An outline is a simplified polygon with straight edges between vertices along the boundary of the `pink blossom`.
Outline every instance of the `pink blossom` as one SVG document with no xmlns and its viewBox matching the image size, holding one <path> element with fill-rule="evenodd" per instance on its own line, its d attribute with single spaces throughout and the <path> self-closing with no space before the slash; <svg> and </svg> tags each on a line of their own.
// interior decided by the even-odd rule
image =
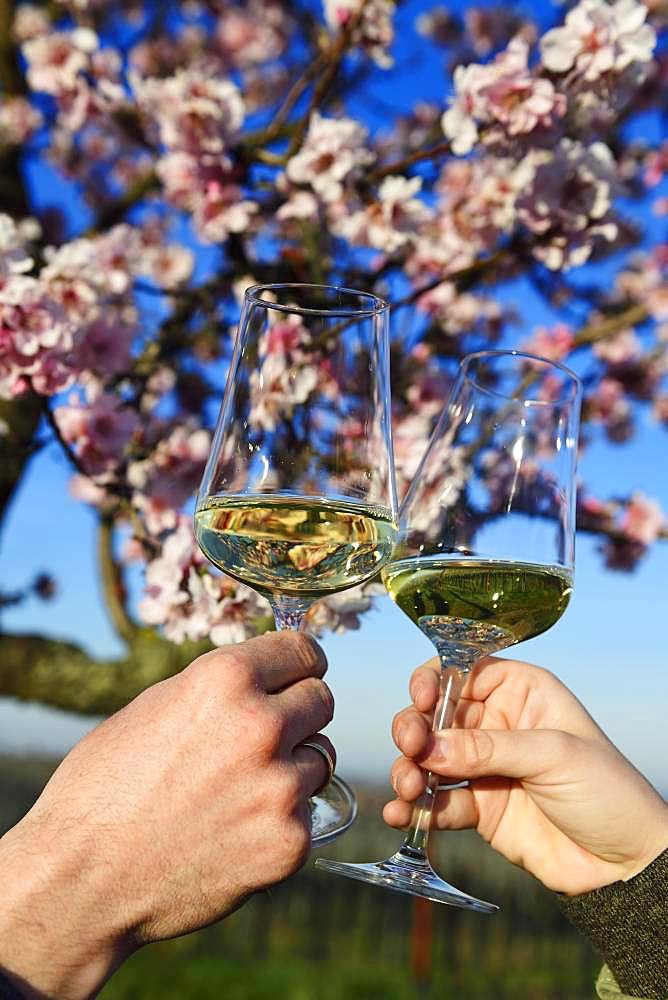
<svg viewBox="0 0 668 1000">
<path fill-rule="evenodd" d="M 11 274 L 0 280 L 0 397 L 8 398 L 28 388 L 28 379 L 34 380 L 34 387 L 39 393 L 49 394 L 57 389 L 65 388 L 72 374 L 62 362 L 63 355 L 72 348 L 72 326 L 67 322 L 62 310 L 46 293 L 41 283 L 35 279 L 22 274 Z"/>
<path fill-rule="evenodd" d="M 499 304 L 489 297 L 458 292 L 454 284 L 450 282 L 444 282 L 422 296 L 417 300 L 417 307 L 434 318 L 444 332 L 450 336 L 458 336 L 484 324 L 491 332 L 495 324 L 500 323 L 503 313 Z"/>
<path fill-rule="evenodd" d="M 12 34 L 17 43 L 22 43 L 38 36 L 47 35 L 51 30 L 51 21 L 47 12 L 40 6 L 30 3 L 21 3 L 15 6 Z"/>
<path fill-rule="evenodd" d="M 485 141 L 495 142 L 501 139 L 529 133 L 540 127 L 547 127 L 566 113 L 566 97 L 557 92 L 550 81 L 535 77 L 528 69 L 528 45 L 520 38 L 514 38 L 506 50 L 491 63 L 483 65 L 475 64 L 457 67 L 454 77 L 455 95 L 450 107 L 443 115 L 442 126 L 445 134 L 451 141 L 452 149 L 455 154 L 467 154 L 479 139 L 478 126 L 494 126 Z"/>
<path fill-rule="evenodd" d="M 28 82 L 33 90 L 40 91 L 55 95 L 75 88 L 80 74 L 89 67 L 91 54 L 100 45 L 97 36 L 90 28 L 77 28 L 69 32 L 53 32 L 32 38 L 23 44 L 22 50 L 28 64 L 27 75 Z"/>
<path fill-rule="evenodd" d="M 388 176 L 383 180 L 378 192 L 378 199 L 364 210 L 347 217 L 343 215 L 336 225 L 336 230 L 355 244 L 371 246 L 390 254 L 417 239 L 418 228 L 431 216 L 426 204 L 414 196 L 419 192 L 422 183 L 419 177 L 410 179 L 400 176 Z"/>
<path fill-rule="evenodd" d="M 326 630 L 338 634 L 348 630 L 358 630 L 361 625 L 361 616 L 368 612 L 373 606 L 374 597 L 383 595 L 385 591 L 384 586 L 377 584 L 368 584 L 363 587 L 357 587 L 318 601 L 309 612 L 307 618 L 307 631 L 319 636 Z"/>
<path fill-rule="evenodd" d="M 160 441 L 150 457 L 141 461 L 131 462 L 128 468 L 128 481 L 135 489 L 132 503 L 142 512 L 148 531 L 155 535 L 175 527 L 179 510 L 197 488 L 203 473 L 210 446 L 210 433 L 202 428 L 194 430 L 186 426 L 180 426 L 173 430 L 167 437 Z"/>
<path fill-rule="evenodd" d="M 394 31 L 392 19 L 394 12 L 394 4 L 389 0 L 366 0 L 360 25 L 353 36 L 353 44 L 360 45 L 379 66 L 387 68 L 393 65 L 393 61 L 387 50 L 394 38 Z M 338 30 L 344 26 L 360 10 L 361 0 L 323 0 L 326 21 L 331 30 Z"/>
<path fill-rule="evenodd" d="M 275 352 L 267 356 L 259 371 L 253 371 L 250 376 L 251 396 L 251 408 L 248 421 L 255 427 L 270 432 L 274 430 L 281 419 L 290 419 L 296 405 L 304 404 L 320 381 L 315 366 L 304 364 L 289 364 L 283 352 Z"/>
<path fill-rule="evenodd" d="M 638 360 L 642 353 L 642 344 L 633 330 L 624 330 L 611 337 L 607 338 L 596 343 L 593 348 L 594 354 L 600 359 L 612 367 L 622 366 L 632 364 Z"/>
<path fill-rule="evenodd" d="M 99 376 L 108 378 L 120 373 L 128 371 L 131 363 L 131 348 L 136 332 L 135 326 L 125 323 L 120 319 L 115 320 L 99 317 L 81 331 L 71 362 L 77 370 L 91 372 Z"/>
<path fill-rule="evenodd" d="M 257 203 L 243 197 L 241 189 L 234 181 L 225 161 L 218 158 L 206 157 L 199 160 L 187 153 L 175 152 L 162 157 L 157 166 L 157 172 L 164 184 L 165 196 L 173 205 L 192 213 L 195 226 L 201 239 L 207 242 L 222 242 L 231 233 L 245 232 L 258 209 Z"/>
<path fill-rule="evenodd" d="M 140 615 L 147 624 L 163 626 L 166 637 L 177 644 L 187 639 L 199 640 L 210 636 L 213 642 L 222 643 L 240 641 L 252 634 L 252 620 L 265 610 L 265 605 L 254 593 L 223 576 L 213 576 L 203 569 L 203 557 L 197 548 L 189 520 L 182 516 L 174 530 L 164 542 L 160 556 L 147 565 L 145 595 L 139 606 Z"/>
<path fill-rule="evenodd" d="M 650 150 L 645 157 L 644 164 L 644 182 L 649 187 L 655 187 L 661 182 L 668 171 L 668 140 L 662 144 L 660 148 L 655 150 Z"/>
<path fill-rule="evenodd" d="M 159 287 L 168 290 L 176 289 L 191 277 L 194 266 L 194 256 L 192 251 L 178 243 L 164 244 L 146 249 L 143 255 L 143 262 L 144 272 L 151 277 Z"/>
<path fill-rule="evenodd" d="M 405 266 L 408 273 L 419 280 L 448 273 L 470 265 L 479 254 L 493 251 L 500 236 L 513 230 L 516 220 L 516 201 L 526 182 L 525 172 L 510 159 L 486 155 L 475 159 L 464 160 L 449 159 L 444 166 L 436 186 L 438 200 L 431 219 L 421 226 L 419 236 Z"/>
<path fill-rule="evenodd" d="M 216 27 L 215 37 L 217 45 L 224 56 L 234 67 L 247 68 L 256 64 L 278 59 L 284 50 L 288 33 L 288 27 L 286 23 L 286 12 L 283 6 L 275 0 L 251 0 L 241 7 L 227 6 L 220 15 Z"/>
<path fill-rule="evenodd" d="M 632 409 L 629 401 L 620 382 L 610 377 L 604 377 L 594 391 L 589 394 L 588 405 L 591 419 L 604 424 L 608 437 L 615 441 L 626 441 L 632 432 Z"/>
<path fill-rule="evenodd" d="M 631 298 L 643 303 L 651 317 L 659 323 L 668 321 L 668 244 L 657 244 L 651 252 L 633 261 L 630 268 L 619 273 L 616 283 L 616 290 L 621 298 Z"/>
<path fill-rule="evenodd" d="M 410 413 L 393 420 L 393 439 L 396 471 L 398 478 L 398 491 L 400 496 L 404 494 L 416 472 L 427 445 L 432 428 L 432 422 L 428 413 L 419 411 Z"/>
<path fill-rule="evenodd" d="M 280 207 L 276 213 L 276 218 L 282 221 L 303 220 L 314 221 L 318 218 L 319 212 L 318 202 L 315 196 L 308 191 L 302 190 L 295 190 L 290 195 L 287 201 Z"/>
<path fill-rule="evenodd" d="M 652 544 L 666 527 L 666 521 L 665 516 L 658 501 L 649 498 L 640 492 L 636 492 L 632 496 L 620 520 L 620 526 L 628 538 L 646 545 Z"/>
<path fill-rule="evenodd" d="M 373 161 L 374 155 L 366 148 L 367 130 L 357 122 L 349 118 L 332 119 L 321 116 L 315 111 L 310 120 L 309 127 L 300 151 L 288 161 L 286 172 L 288 179 L 295 184 L 308 184 L 323 201 L 331 202 L 341 198 L 343 191 L 343 182 L 355 177 L 360 169 Z"/>
<path fill-rule="evenodd" d="M 0 143 L 10 145 L 20 145 L 24 143 L 41 127 L 43 119 L 41 114 L 26 98 L 18 96 L 4 98 L 0 106 Z"/>
<path fill-rule="evenodd" d="M 526 180 L 524 193 L 517 200 L 517 216 L 535 235 L 548 234 L 545 241 L 539 241 L 533 253 L 553 270 L 580 265 L 590 257 L 595 239 L 613 241 L 619 231 L 609 215 L 617 185 L 614 160 L 609 148 L 600 141 L 588 146 L 563 138 L 554 150 L 534 150 L 527 155 L 521 165 Z"/>
<path fill-rule="evenodd" d="M 522 349 L 530 353 L 556 361 L 560 360 L 567 356 L 574 346 L 574 335 L 571 327 L 563 323 L 558 323 L 551 327 L 541 326 L 535 329 L 530 339 L 524 342 Z"/>
<path fill-rule="evenodd" d="M 618 0 L 614 3 L 608 3 L 603 0 L 580 0 L 579 4 L 567 13 L 564 26 L 549 30 L 541 39 L 541 56 L 547 69 L 555 73 L 565 73 L 572 69 L 581 77 L 591 82 L 610 72 L 620 73 L 632 65 L 650 62 L 657 37 L 652 27 L 646 24 L 647 6 L 637 0 Z"/>
<path fill-rule="evenodd" d="M 70 479 L 69 487 L 71 495 L 78 500 L 99 508 L 103 507 L 108 498 L 108 495 L 103 485 L 100 483 L 104 481 L 104 476 L 98 478 L 98 482 L 92 479 L 77 473 L 73 475 Z"/>
<path fill-rule="evenodd" d="M 183 69 L 166 78 L 142 78 L 137 74 L 132 75 L 132 83 L 139 107 L 155 122 L 160 140 L 168 150 L 180 150 L 197 157 L 206 154 L 222 155 L 236 139 L 244 120 L 244 104 L 238 88 L 228 79 L 216 78 L 193 69 Z"/>
<path fill-rule="evenodd" d="M 503 6 L 499 5 L 491 8 L 471 7 L 465 11 L 464 18 L 466 29 L 474 50 L 479 56 L 485 56 L 507 43 L 509 39 L 519 36 L 531 45 L 535 40 L 536 34 L 535 28 L 531 22 L 525 21 L 513 10 L 512 6 Z"/>
<path fill-rule="evenodd" d="M 21 274 L 31 270 L 33 263 L 33 259 L 27 251 L 25 244 L 29 235 L 21 225 L 16 223 L 9 215 L 0 213 L 0 288 L 8 276 Z"/>
<path fill-rule="evenodd" d="M 82 403 L 75 400 L 67 405 L 56 408 L 54 415 L 63 438 L 73 446 L 80 460 L 88 473 L 94 475 L 111 471 L 121 462 L 132 437 L 138 429 L 138 416 L 133 410 L 123 404 L 123 400 L 111 393 L 100 395 L 90 403 Z"/>
</svg>

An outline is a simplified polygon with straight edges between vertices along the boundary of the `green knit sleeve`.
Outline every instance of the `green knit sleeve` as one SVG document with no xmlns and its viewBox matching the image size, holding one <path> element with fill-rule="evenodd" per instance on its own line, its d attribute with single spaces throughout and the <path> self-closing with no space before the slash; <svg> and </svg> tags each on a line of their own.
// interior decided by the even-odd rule
<svg viewBox="0 0 668 1000">
<path fill-rule="evenodd" d="M 621 881 L 572 897 L 558 896 L 560 908 L 578 930 L 586 936 L 600 954 L 607 967 L 598 983 L 599 996 L 619 1000 L 625 996 L 647 1000 L 668 1000 L 668 848 L 637 875 L 627 881 Z"/>
<path fill-rule="evenodd" d="M 606 965 L 604 966 L 599 975 L 596 985 L 596 989 L 599 1000 L 646 1000 L 646 998 L 631 997 L 627 994 L 623 994 L 614 977 Z"/>
</svg>

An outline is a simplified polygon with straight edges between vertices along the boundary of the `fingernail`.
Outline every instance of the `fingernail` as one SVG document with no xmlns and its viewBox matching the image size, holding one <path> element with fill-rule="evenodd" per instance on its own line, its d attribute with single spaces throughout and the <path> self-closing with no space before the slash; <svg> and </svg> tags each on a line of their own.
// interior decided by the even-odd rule
<svg viewBox="0 0 668 1000">
<path fill-rule="evenodd" d="M 313 636 L 306 633 L 302 633 L 309 642 L 315 655 L 316 663 L 326 672 L 328 665 L 328 663 L 326 655 L 323 649 Z"/>
<path fill-rule="evenodd" d="M 400 789 L 402 780 L 400 775 L 393 775 L 392 780 L 392 785 L 398 797 L 400 794 Z"/>
<path fill-rule="evenodd" d="M 423 685 L 419 684 L 415 687 L 413 698 L 413 701 L 416 703 L 421 700 L 423 694 L 425 689 Z"/>
<path fill-rule="evenodd" d="M 395 739 L 398 745 L 402 742 L 404 737 L 406 733 L 406 726 L 405 722 L 400 722 L 395 725 Z"/>
</svg>

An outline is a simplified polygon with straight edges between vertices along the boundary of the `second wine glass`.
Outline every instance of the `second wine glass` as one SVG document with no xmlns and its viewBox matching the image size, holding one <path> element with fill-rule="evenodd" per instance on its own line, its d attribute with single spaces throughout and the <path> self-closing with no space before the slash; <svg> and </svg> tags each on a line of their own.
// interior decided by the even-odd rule
<svg viewBox="0 0 668 1000">
<path fill-rule="evenodd" d="M 211 452 L 199 493 L 195 517 L 196 537 L 205 555 L 221 570 L 264 595 L 271 605 L 277 629 L 298 629 L 314 602 L 372 579 L 389 560 L 396 538 L 396 503 L 390 427 L 388 304 L 374 295 L 333 286 L 287 284 L 254 286 L 246 291 L 238 333 Z M 321 846 L 346 829 L 355 816 L 355 799 L 346 783 L 335 777 L 321 794 L 312 799 L 313 843 Z"/>
<path fill-rule="evenodd" d="M 537 635 L 554 625 L 566 608 L 571 593 L 574 567 L 575 477 L 581 386 L 577 376 L 561 365 L 518 352 L 488 351 L 467 356 L 463 361 L 451 395 L 400 511 L 400 539 L 391 562 L 383 571 L 384 582 L 393 600 L 433 643 L 441 661 L 441 693 L 432 724 L 436 731 L 458 724 L 455 711 L 469 672 L 480 658 Z M 338 874 L 441 902 L 486 913 L 499 909 L 448 884 L 433 870 L 426 853 L 438 778 L 429 772 L 426 790 L 414 807 L 411 825 L 399 850 L 385 861 L 359 865 L 319 859 L 316 864 Z"/>
</svg>

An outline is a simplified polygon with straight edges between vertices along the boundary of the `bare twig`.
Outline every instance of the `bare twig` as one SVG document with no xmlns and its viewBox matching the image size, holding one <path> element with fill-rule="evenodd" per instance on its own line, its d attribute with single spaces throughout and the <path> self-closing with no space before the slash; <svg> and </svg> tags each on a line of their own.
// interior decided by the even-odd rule
<svg viewBox="0 0 668 1000">
<path fill-rule="evenodd" d="M 402 159 L 383 166 L 372 172 L 369 178 L 370 183 L 376 182 L 389 175 L 401 173 L 414 164 L 423 161 L 437 158 L 450 153 L 450 146 L 449 142 L 444 142 L 427 149 L 418 150 Z"/>
<path fill-rule="evenodd" d="M 46 397 L 42 397 L 42 412 L 54 436 L 73 468 L 83 476 L 90 480 L 90 475 L 81 461 L 79 457 L 62 435 L 53 412 L 50 407 Z"/>
</svg>

